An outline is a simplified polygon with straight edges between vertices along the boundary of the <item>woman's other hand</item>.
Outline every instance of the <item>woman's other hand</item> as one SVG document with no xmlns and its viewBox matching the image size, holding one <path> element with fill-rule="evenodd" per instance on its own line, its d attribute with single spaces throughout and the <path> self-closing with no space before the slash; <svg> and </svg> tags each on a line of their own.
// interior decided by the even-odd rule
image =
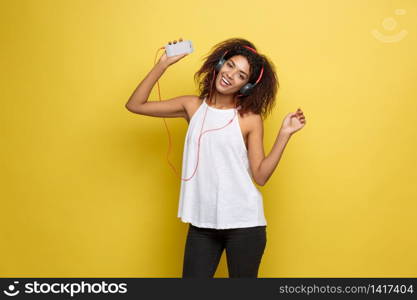
<svg viewBox="0 0 417 300">
<path fill-rule="evenodd" d="M 287 114 L 283 121 L 281 128 L 281 132 L 291 135 L 296 132 L 303 128 L 306 123 L 306 121 L 303 113 L 301 109 L 299 107 L 296 112 Z"/>
</svg>

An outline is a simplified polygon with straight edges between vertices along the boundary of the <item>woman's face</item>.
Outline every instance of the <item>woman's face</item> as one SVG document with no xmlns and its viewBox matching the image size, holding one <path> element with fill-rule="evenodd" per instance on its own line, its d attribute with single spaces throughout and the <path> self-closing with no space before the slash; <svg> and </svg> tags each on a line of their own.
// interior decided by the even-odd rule
<svg viewBox="0 0 417 300">
<path fill-rule="evenodd" d="M 218 91 L 225 94 L 233 94 L 240 90 L 240 88 L 246 84 L 249 80 L 250 72 L 250 66 L 245 56 L 240 55 L 236 55 L 228 59 L 223 65 L 216 79 L 216 86 Z M 223 77 L 228 83 L 230 84 L 225 84 Z"/>
</svg>

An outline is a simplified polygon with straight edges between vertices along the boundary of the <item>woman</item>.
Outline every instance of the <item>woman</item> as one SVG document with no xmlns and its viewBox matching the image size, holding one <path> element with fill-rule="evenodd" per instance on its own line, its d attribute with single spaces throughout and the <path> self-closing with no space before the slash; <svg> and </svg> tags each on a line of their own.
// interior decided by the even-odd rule
<svg viewBox="0 0 417 300">
<path fill-rule="evenodd" d="M 263 55 L 258 53 L 252 42 L 239 38 L 232 38 L 215 45 L 202 66 L 195 74 L 195 79 L 199 82 L 200 96 L 188 95 L 176 97 L 165 101 L 147 101 L 153 86 L 167 68 L 188 54 L 169 57 L 164 53 L 151 71 L 139 85 L 130 98 L 126 106 L 129 111 L 140 114 L 157 117 L 183 117 L 189 124 L 184 146 L 181 187 L 178 216 L 184 222 L 189 224 L 185 248 L 183 266 L 183 278 L 197 277 L 213 278 L 224 249 L 226 249 L 229 278 L 244 277 L 257 278 L 259 266 L 266 246 L 266 221 L 264 216 L 262 195 L 253 183 L 264 186 L 276 168 L 286 144 L 293 133 L 303 128 L 306 122 L 302 111 L 286 114 L 272 150 L 265 158 L 263 146 L 263 120 L 273 107 L 278 86 L 278 81 L 273 64 Z"/>
</svg>

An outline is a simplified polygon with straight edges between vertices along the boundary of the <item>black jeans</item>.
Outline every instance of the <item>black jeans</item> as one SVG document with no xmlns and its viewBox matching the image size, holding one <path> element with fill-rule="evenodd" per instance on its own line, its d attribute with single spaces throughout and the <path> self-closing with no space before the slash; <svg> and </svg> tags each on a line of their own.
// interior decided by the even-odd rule
<svg viewBox="0 0 417 300">
<path fill-rule="evenodd" d="M 190 223 L 187 236 L 184 254 L 183 271 L 182 278 L 213 278 L 224 249 L 226 249 L 227 265 L 229 273 L 229 278 L 257 278 L 259 266 L 265 249 L 267 240 L 266 235 L 266 226 L 260 226 L 243 228 L 225 229 L 199 228 Z"/>
</svg>

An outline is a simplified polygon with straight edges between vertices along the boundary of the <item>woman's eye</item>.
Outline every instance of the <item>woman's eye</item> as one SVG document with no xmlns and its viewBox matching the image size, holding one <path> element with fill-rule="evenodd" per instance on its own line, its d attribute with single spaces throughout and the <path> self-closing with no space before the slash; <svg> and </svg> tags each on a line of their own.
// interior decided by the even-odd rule
<svg viewBox="0 0 417 300">
<path fill-rule="evenodd" d="M 228 65 L 227 66 L 232 67 L 234 66 L 229 63 L 226 64 Z M 242 80 L 245 79 L 244 76 L 240 75 L 240 77 Z"/>
</svg>

